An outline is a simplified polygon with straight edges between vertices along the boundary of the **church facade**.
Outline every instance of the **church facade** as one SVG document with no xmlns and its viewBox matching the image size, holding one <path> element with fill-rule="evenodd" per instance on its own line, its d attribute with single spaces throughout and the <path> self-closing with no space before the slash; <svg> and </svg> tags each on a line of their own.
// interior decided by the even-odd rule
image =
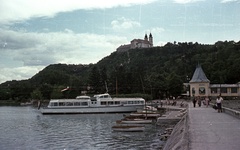
<svg viewBox="0 0 240 150">
<path fill-rule="evenodd" d="M 150 33 L 148 38 L 147 34 L 146 33 L 144 39 L 134 39 L 129 43 L 131 44 L 122 45 L 117 48 L 117 52 L 124 52 L 129 50 L 129 49 L 144 48 L 148 48 L 153 47 L 153 38 L 151 33 Z"/>
<path fill-rule="evenodd" d="M 189 90 L 191 98 L 193 96 L 198 96 L 203 97 L 207 96 L 211 97 L 215 97 L 219 95 L 223 96 L 224 97 L 239 97 L 240 95 L 240 82 L 239 82 L 235 84 L 210 84 L 210 82 L 206 76 L 201 66 L 199 64 L 196 68 L 191 80 L 190 80 L 189 84 L 190 88 Z"/>
</svg>

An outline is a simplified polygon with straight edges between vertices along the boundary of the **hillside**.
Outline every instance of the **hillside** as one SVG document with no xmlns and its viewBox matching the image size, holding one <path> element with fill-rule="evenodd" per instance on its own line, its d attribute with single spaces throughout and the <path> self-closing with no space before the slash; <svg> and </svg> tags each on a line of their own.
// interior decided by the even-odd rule
<svg viewBox="0 0 240 150">
<path fill-rule="evenodd" d="M 219 41 L 212 45 L 206 45 L 195 43 L 168 43 L 163 47 L 158 47 L 142 49 L 132 49 L 126 52 L 114 52 L 101 60 L 97 64 L 83 65 L 51 64 L 28 80 L 18 81 L 9 81 L 0 85 L 0 99 L 7 99 L 18 100 L 35 98 L 40 99 L 61 98 L 65 97 L 72 98 L 84 91 L 88 91 L 88 93 L 101 93 L 106 91 L 106 86 L 107 84 L 109 94 L 123 94 L 142 93 L 152 95 L 154 99 L 159 97 L 178 96 L 183 92 L 182 84 L 189 81 L 194 71 L 197 64 L 200 63 L 206 75 L 211 82 L 212 83 L 224 83 L 228 84 L 232 83 L 236 83 L 240 81 L 240 42 L 228 41 L 223 42 Z M 61 92 L 61 90 L 67 87 L 68 85 L 71 89 L 65 93 Z"/>
</svg>

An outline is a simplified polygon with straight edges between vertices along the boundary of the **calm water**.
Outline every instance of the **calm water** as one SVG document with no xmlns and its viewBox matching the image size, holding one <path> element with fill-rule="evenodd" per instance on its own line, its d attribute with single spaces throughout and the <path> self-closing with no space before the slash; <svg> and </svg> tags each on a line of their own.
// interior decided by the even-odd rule
<svg viewBox="0 0 240 150">
<path fill-rule="evenodd" d="M 132 132 L 128 133 L 122 132 L 112 132 L 111 127 L 115 125 L 115 121 L 123 118 L 123 114 L 96 114 L 62 115 L 43 115 L 36 109 L 32 107 L 0 107 L 0 149 L 3 150 L 31 150 L 45 149 L 58 150 L 71 150 L 80 149 L 89 150 L 108 149 L 110 150 L 117 149 L 121 150 L 126 149 L 136 150 L 141 149 L 158 149 L 164 143 L 159 140 L 158 134 L 162 132 L 162 128 L 154 125 L 147 125 L 145 132 Z"/>
</svg>

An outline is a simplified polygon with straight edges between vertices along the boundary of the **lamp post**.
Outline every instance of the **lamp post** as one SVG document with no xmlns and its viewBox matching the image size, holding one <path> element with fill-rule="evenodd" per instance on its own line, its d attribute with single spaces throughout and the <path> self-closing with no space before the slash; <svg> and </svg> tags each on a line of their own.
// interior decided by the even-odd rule
<svg viewBox="0 0 240 150">
<path fill-rule="evenodd" d="M 221 86 L 222 80 L 222 76 L 220 76 L 220 91 L 219 95 L 221 96 Z"/>
<path fill-rule="evenodd" d="M 187 75 L 186 77 L 187 81 L 187 96 L 190 97 L 190 82 L 189 84 L 190 79 Z"/>
</svg>

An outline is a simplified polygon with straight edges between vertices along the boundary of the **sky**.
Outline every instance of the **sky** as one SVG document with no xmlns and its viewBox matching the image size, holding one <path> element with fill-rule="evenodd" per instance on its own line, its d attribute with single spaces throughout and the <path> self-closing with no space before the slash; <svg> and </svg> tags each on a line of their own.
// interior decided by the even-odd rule
<svg viewBox="0 0 240 150">
<path fill-rule="evenodd" d="M 213 44 L 218 41 L 240 41 L 240 0 L 113 0 L 89 0 L 87 1 L 73 0 L 0 0 L 0 83 L 13 80 L 19 80 L 28 79 L 49 65 L 61 63 L 66 64 L 94 64 L 114 52 L 120 45 L 129 44 L 132 39 L 143 39 L 145 35 L 153 34 L 153 46 L 163 46 L 168 42 L 197 42 L 203 44 Z"/>
</svg>

